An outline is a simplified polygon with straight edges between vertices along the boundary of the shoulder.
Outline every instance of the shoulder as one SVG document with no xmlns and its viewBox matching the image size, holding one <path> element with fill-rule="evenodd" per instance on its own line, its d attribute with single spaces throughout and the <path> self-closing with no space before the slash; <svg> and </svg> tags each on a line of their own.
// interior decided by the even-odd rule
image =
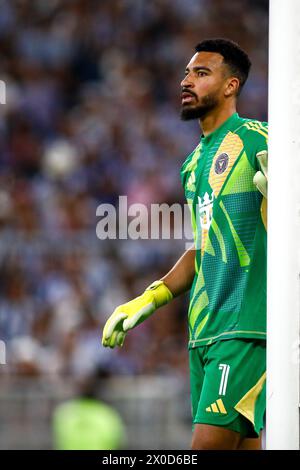
<svg viewBox="0 0 300 470">
<path fill-rule="evenodd" d="M 181 182 L 184 189 L 187 179 L 191 173 L 191 172 L 195 170 L 197 165 L 198 160 L 201 150 L 201 141 L 194 150 L 188 156 L 181 167 L 180 172 L 180 174 Z"/>
<path fill-rule="evenodd" d="M 197 164 L 197 161 L 200 153 L 201 145 L 201 141 L 196 147 L 188 156 L 185 160 L 182 166 L 181 165 L 181 170 L 180 170 L 182 174 L 194 170 Z"/>
<path fill-rule="evenodd" d="M 255 120 L 253 119 L 241 118 L 239 123 L 237 127 L 234 132 L 240 136 L 242 140 L 246 139 L 255 140 L 268 140 L 268 123 L 263 121 Z"/>
<path fill-rule="evenodd" d="M 268 140 L 268 124 L 267 122 L 251 119 L 242 118 L 234 132 L 236 134 L 240 137 L 243 142 L 245 148 L 248 152 L 252 152 L 256 153 L 263 150 L 267 150 Z"/>
<path fill-rule="evenodd" d="M 254 168 L 257 169 L 257 161 L 256 156 L 259 152 L 268 150 L 268 123 L 262 121 L 251 119 L 241 118 L 236 128 L 233 132 L 241 139 L 243 143 L 243 147 L 248 159 Z"/>
</svg>

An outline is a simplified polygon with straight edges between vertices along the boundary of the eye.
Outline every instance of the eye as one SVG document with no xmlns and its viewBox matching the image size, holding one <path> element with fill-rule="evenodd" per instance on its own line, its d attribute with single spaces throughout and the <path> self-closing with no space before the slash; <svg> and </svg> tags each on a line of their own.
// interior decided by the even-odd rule
<svg viewBox="0 0 300 470">
<path fill-rule="evenodd" d="M 198 76 L 202 77 L 207 76 L 207 73 L 203 71 L 198 71 Z"/>
</svg>

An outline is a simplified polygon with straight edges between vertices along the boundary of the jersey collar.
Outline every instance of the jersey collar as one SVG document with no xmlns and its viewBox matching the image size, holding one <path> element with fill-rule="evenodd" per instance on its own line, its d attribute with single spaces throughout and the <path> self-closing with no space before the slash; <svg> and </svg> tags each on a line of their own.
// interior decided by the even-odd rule
<svg viewBox="0 0 300 470">
<path fill-rule="evenodd" d="M 205 137 L 202 133 L 201 139 L 201 143 L 206 146 L 207 145 L 212 144 L 210 143 L 214 141 L 222 134 L 224 134 L 230 130 L 234 130 L 239 119 L 240 119 L 238 114 L 239 113 L 235 112 L 225 121 L 224 121 L 222 125 L 206 136 Z"/>
</svg>

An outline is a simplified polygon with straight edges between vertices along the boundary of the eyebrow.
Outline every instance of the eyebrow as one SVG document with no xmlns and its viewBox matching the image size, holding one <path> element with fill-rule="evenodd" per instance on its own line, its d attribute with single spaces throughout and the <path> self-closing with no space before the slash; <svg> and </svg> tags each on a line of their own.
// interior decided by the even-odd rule
<svg viewBox="0 0 300 470">
<path fill-rule="evenodd" d="M 205 71 L 211 72 L 213 71 L 209 68 L 204 66 L 196 66 L 191 69 L 195 72 L 202 70 Z M 187 72 L 191 71 L 190 70 L 188 66 L 185 70 Z"/>
</svg>

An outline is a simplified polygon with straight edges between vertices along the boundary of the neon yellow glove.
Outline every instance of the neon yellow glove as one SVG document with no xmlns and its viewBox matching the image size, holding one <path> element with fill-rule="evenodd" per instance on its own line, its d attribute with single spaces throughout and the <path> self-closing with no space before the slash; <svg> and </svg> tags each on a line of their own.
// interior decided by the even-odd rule
<svg viewBox="0 0 300 470">
<path fill-rule="evenodd" d="M 158 308 L 168 303 L 174 297 L 163 281 L 159 281 L 154 282 L 146 289 L 142 295 L 124 304 L 117 307 L 107 321 L 104 327 L 102 341 L 103 346 L 113 348 L 117 345 L 122 347 L 126 334 L 126 332 L 141 323 L 151 315 Z"/>
<path fill-rule="evenodd" d="M 260 164 L 261 170 L 263 171 L 258 171 L 254 176 L 253 181 L 257 188 L 265 198 L 267 198 L 267 194 L 268 172 L 268 166 L 267 151 L 261 151 L 256 154 L 256 156 Z"/>
</svg>

